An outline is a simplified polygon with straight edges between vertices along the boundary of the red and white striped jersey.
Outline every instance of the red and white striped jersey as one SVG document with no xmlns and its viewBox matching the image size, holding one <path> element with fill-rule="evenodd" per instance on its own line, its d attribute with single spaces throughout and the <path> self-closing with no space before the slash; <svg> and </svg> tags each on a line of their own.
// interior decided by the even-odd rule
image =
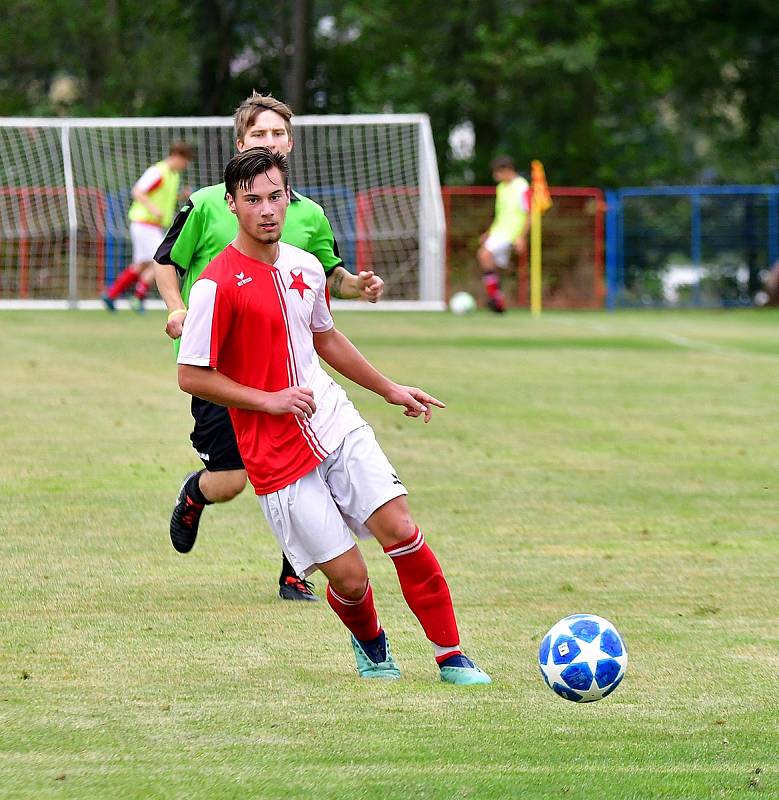
<svg viewBox="0 0 779 800">
<path fill-rule="evenodd" d="M 324 332 L 334 327 L 326 296 L 326 277 L 321 263 L 310 252 L 279 242 L 279 256 L 273 266 L 244 256 L 231 244 L 208 265 L 192 288 L 177 363 L 214 368 L 238 383 L 271 392 L 294 386 L 312 388 L 317 409 L 311 419 L 301 420 L 291 414 L 277 415 L 229 408 L 241 455 L 256 494 L 267 494 L 287 486 L 313 469 L 340 445 L 347 433 L 365 424 L 343 390 L 322 368 L 313 344 L 312 332 Z"/>
</svg>

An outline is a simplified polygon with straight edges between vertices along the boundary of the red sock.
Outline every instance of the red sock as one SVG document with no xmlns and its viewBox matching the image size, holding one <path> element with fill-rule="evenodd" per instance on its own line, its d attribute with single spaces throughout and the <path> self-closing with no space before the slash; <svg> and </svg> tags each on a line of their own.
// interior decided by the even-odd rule
<svg viewBox="0 0 779 800">
<path fill-rule="evenodd" d="M 492 271 L 483 273 L 482 279 L 487 295 L 490 299 L 494 299 L 499 296 L 503 296 L 500 289 L 500 281 L 496 272 Z"/>
<path fill-rule="evenodd" d="M 505 310 L 505 299 L 500 287 L 500 280 L 496 272 L 488 272 L 483 274 L 482 278 L 488 298 L 495 310 Z"/>
<path fill-rule="evenodd" d="M 139 278 L 135 286 L 134 295 L 140 300 L 144 300 L 148 294 L 150 289 L 150 285 Z"/>
<path fill-rule="evenodd" d="M 138 281 L 138 274 L 131 265 L 121 272 L 114 283 L 107 292 L 107 296 L 112 300 L 116 299 Z"/>
<path fill-rule="evenodd" d="M 326 590 L 326 596 L 329 604 L 344 624 L 357 639 L 363 641 L 370 641 L 378 637 L 382 630 L 374 604 L 372 589 L 369 582 L 365 593 L 360 600 L 350 600 L 342 597 L 335 592 L 329 583 Z"/>
<path fill-rule="evenodd" d="M 436 654 L 459 652 L 459 634 L 449 589 L 440 566 L 433 552 L 425 542 L 422 533 L 416 528 L 414 534 L 406 540 L 383 550 L 391 557 L 397 571 L 402 592 L 408 605 L 419 621 L 427 637 L 436 647 Z"/>
</svg>

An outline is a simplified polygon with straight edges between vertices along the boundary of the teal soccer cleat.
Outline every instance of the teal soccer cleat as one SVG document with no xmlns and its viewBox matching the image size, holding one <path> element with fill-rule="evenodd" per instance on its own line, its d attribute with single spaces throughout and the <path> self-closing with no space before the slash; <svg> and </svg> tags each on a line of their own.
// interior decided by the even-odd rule
<svg viewBox="0 0 779 800">
<path fill-rule="evenodd" d="M 463 686 L 476 685 L 486 685 L 492 682 L 490 676 L 481 670 L 475 663 L 465 656 L 461 655 L 457 655 L 448 659 L 440 665 L 440 674 L 441 680 L 447 683 Z"/>
<path fill-rule="evenodd" d="M 367 654 L 358 640 L 353 635 L 351 638 L 352 645 L 355 655 L 358 673 L 363 678 L 398 679 L 401 675 L 400 671 L 396 664 L 390 651 L 389 642 L 384 636 L 385 645 L 384 660 L 379 662 L 373 661 Z"/>
</svg>

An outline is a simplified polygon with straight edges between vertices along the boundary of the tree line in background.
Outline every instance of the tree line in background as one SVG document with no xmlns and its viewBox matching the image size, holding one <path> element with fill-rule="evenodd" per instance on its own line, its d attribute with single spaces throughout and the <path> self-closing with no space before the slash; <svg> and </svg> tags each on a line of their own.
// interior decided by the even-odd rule
<svg viewBox="0 0 779 800">
<path fill-rule="evenodd" d="M 143 1 L 139 0 L 6 0 L 6 14 L 0 24 L 0 115 L 149 116 L 228 115 L 253 88 L 288 100 L 297 113 L 427 112 L 431 118 L 443 183 L 490 183 L 489 160 L 500 151 L 512 154 L 523 167 L 532 157 L 544 160 L 551 184 L 609 187 L 658 183 L 774 183 L 779 173 L 779 5 L 775 0 L 745 0 L 728 4 L 707 0 L 452 0 L 291 0 L 273 5 L 252 0 Z M 449 145 L 454 130 L 475 145 L 456 153 Z"/>
</svg>

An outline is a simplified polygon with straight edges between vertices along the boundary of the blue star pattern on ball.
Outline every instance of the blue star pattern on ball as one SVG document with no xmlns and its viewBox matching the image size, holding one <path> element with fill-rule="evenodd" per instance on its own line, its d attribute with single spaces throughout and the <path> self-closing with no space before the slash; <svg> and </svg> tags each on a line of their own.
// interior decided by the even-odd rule
<svg viewBox="0 0 779 800">
<path fill-rule="evenodd" d="M 623 679 L 627 665 L 628 657 L 626 646 L 613 624 L 603 618 L 593 614 L 575 614 L 558 621 L 544 637 L 539 648 L 539 664 L 541 673 L 548 686 L 561 697 L 576 702 L 592 702 L 602 699 L 614 691 Z"/>
</svg>

